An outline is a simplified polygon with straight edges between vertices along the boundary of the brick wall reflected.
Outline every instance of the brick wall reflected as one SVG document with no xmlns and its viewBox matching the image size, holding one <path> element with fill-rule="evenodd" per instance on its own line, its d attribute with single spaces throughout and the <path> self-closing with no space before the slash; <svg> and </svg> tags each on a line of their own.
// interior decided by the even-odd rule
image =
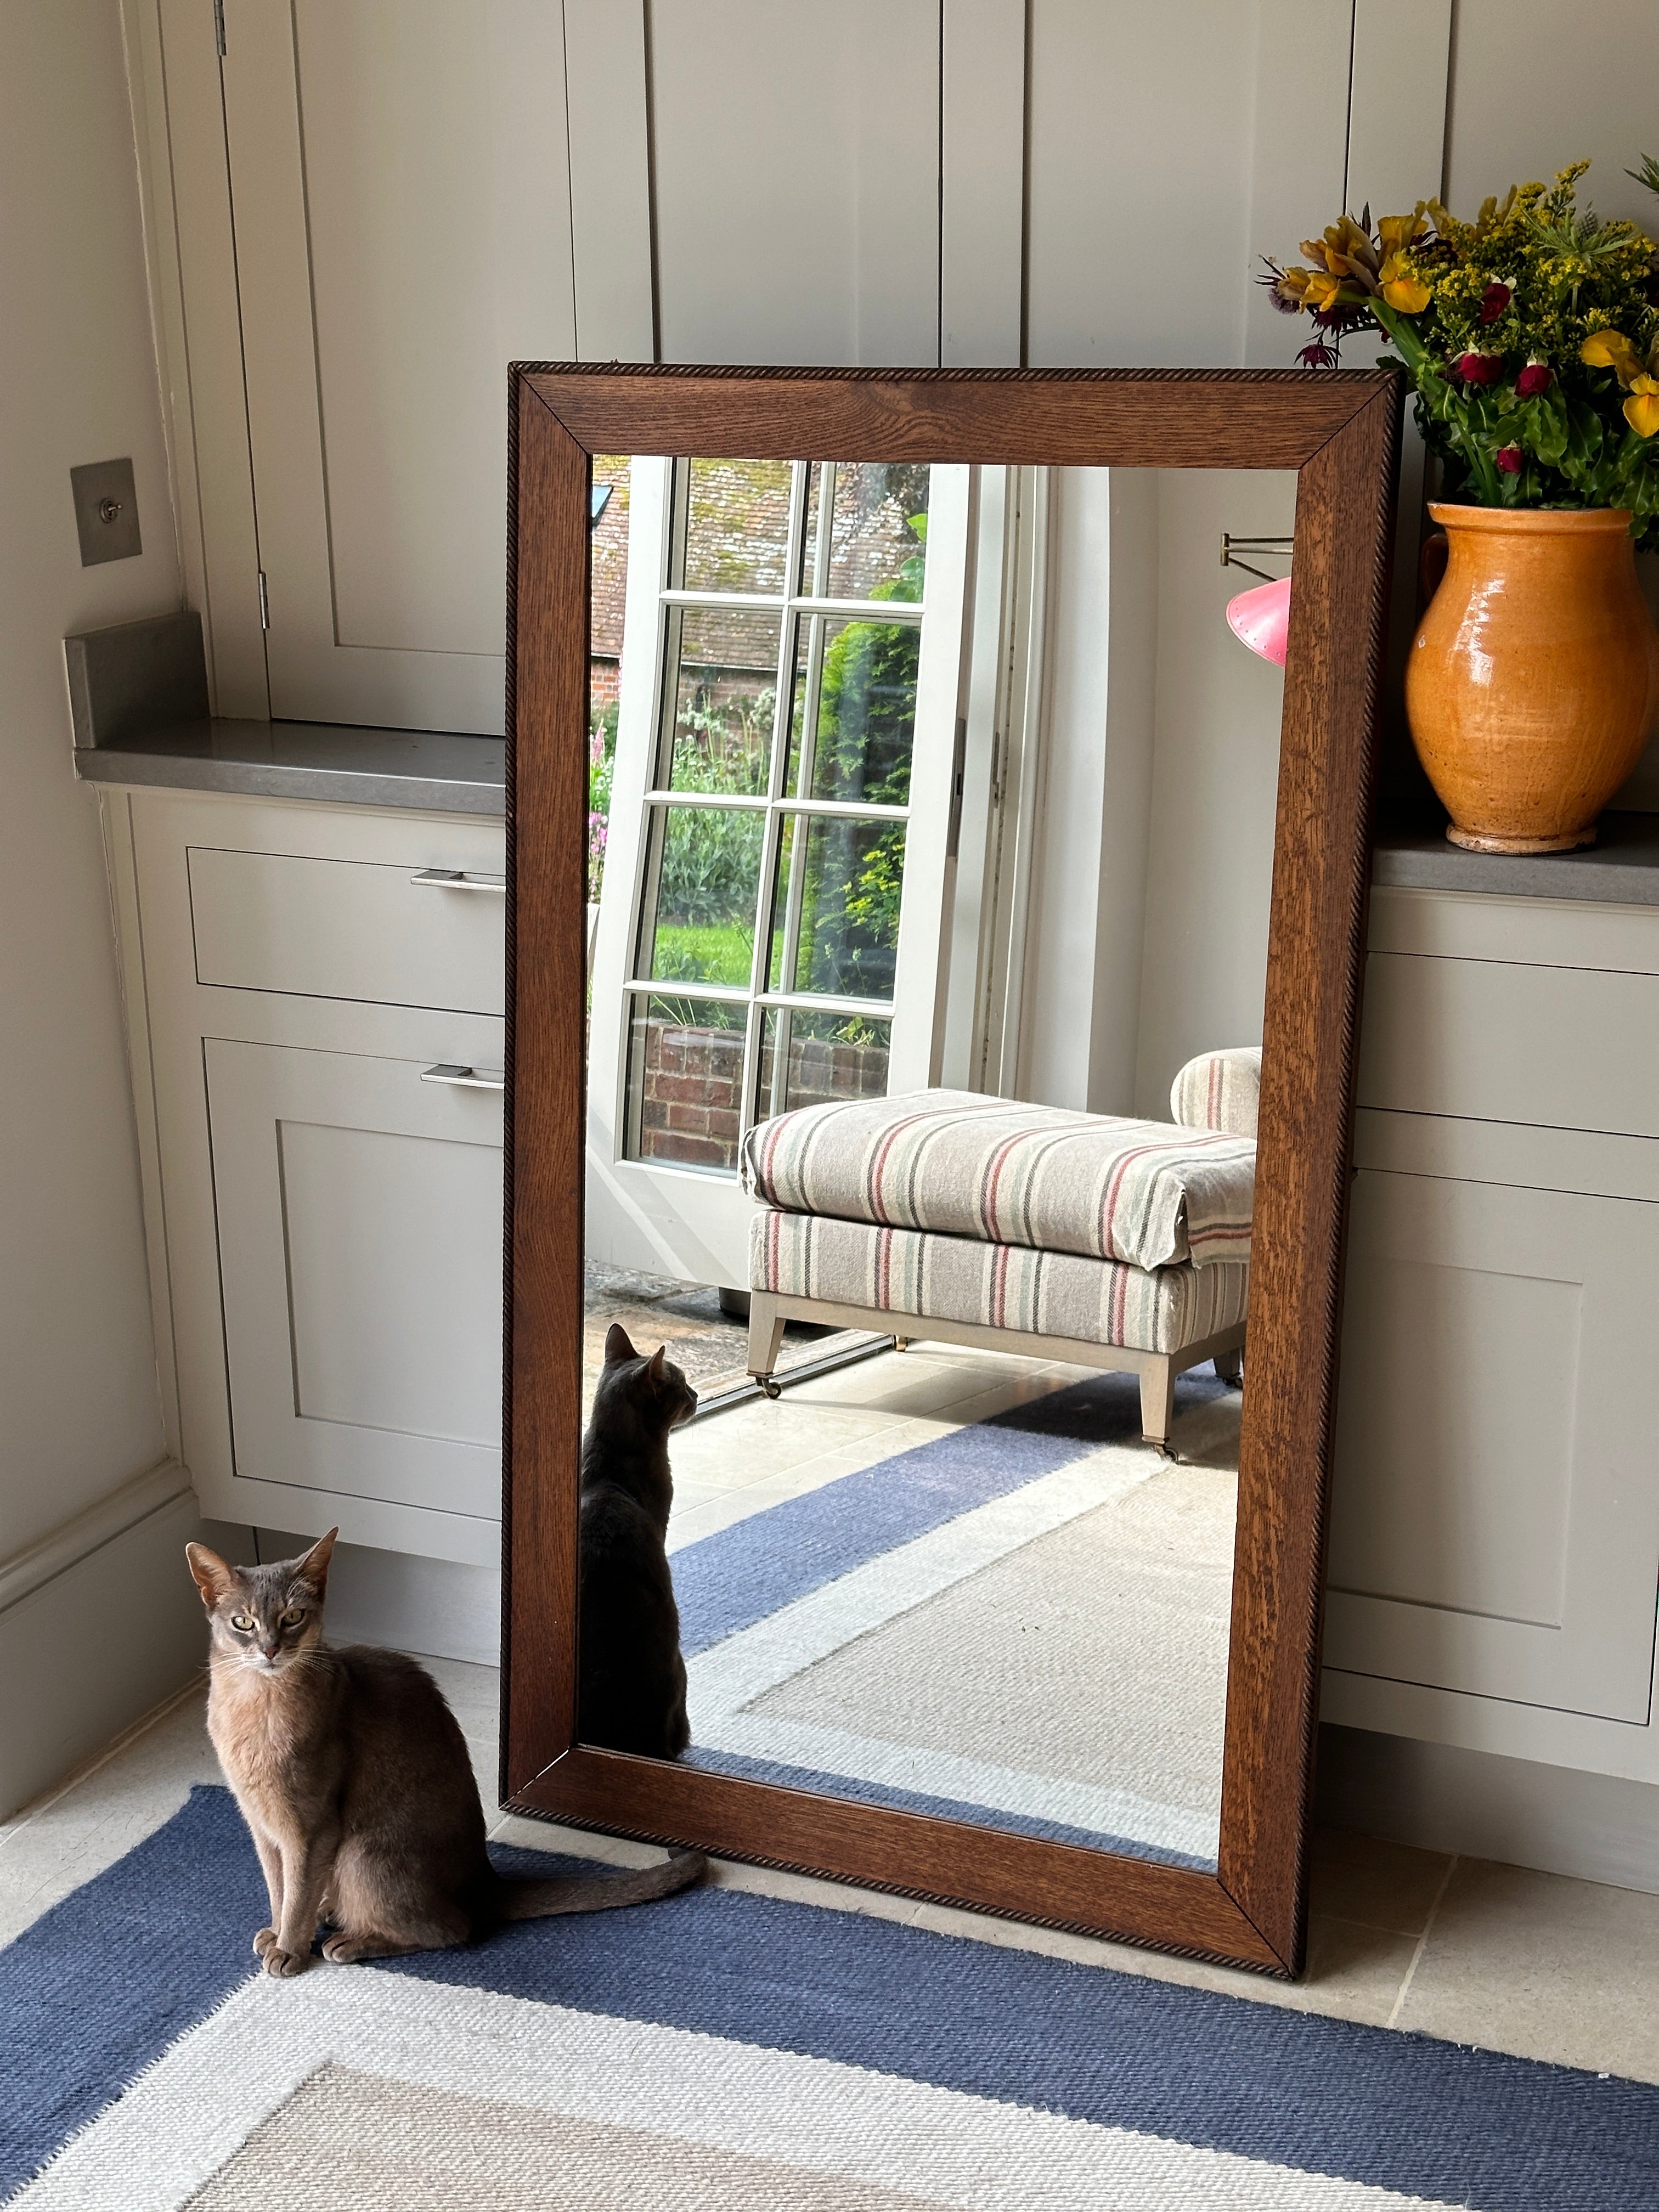
<svg viewBox="0 0 1659 2212">
<path fill-rule="evenodd" d="M 644 1049 L 635 1066 L 641 1082 L 639 1157 L 734 1172 L 738 1157 L 744 1032 L 736 1029 L 712 1029 L 653 1018 L 644 1024 Z M 787 1105 L 790 1108 L 886 1093 L 890 1052 L 882 1045 L 795 1037 L 789 1047 Z M 762 1051 L 758 1087 L 763 1119 L 771 1098 L 774 1053 L 769 1039 Z"/>
</svg>

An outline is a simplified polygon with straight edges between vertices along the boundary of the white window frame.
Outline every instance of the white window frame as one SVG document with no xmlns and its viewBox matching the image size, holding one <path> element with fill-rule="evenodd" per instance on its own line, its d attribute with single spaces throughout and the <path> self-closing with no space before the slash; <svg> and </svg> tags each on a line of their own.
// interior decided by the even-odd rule
<svg viewBox="0 0 1659 2212">
<path fill-rule="evenodd" d="M 749 1202 L 726 1170 L 626 1158 L 629 1011 L 647 994 L 746 1006 L 740 1115 L 744 1131 L 752 1123 L 763 1024 L 769 1012 L 842 1012 L 890 1023 L 889 1091 L 922 1089 L 938 1079 L 948 975 L 968 650 L 975 472 L 960 465 L 933 467 L 922 601 L 868 602 L 789 592 L 738 593 L 672 588 L 673 460 L 635 458 L 630 471 L 629 563 L 617 733 L 603 890 L 594 942 L 588 1108 L 587 1249 L 590 1258 L 672 1278 L 732 1286 L 746 1285 Z M 779 714 L 787 715 L 793 673 L 793 616 L 804 613 L 916 623 L 921 634 L 909 804 L 902 806 L 792 797 L 784 787 L 788 746 L 774 743 L 767 793 L 754 796 L 668 792 L 658 781 L 673 702 L 665 702 L 668 610 L 675 606 L 725 606 L 780 616 Z M 650 871 L 653 814 L 675 805 L 720 806 L 764 816 L 762 889 L 771 885 L 784 817 L 902 820 L 907 836 L 891 1000 L 818 995 L 767 988 L 768 931 L 759 927 L 747 986 L 657 981 L 633 972 Z M 791 544 L 801 524 L 808 468 L 795 463 L 791 491 Z M 801 917 L 792 899 L 780 975 L 789 975 Z M 819 674 L 816 651 L 807 673 L 810 708 Z M 787 1071 L 787 1054 L 776 1053 L 775 1087 Z"/>
</svg>

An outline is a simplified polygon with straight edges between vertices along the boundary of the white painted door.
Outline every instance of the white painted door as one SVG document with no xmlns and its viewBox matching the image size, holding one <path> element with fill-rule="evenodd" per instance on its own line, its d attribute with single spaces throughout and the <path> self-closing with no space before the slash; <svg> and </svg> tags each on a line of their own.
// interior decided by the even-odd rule
<svg viewBox="0 0 1659 2212">
<path fill-rule="evenodd" d="M 419 1062 L 209 1038 L 204 1048 L 236 1474 L 246 1479 L 494 1519 L 500 1511 L 502 1146 L 501 1091 L 440 1078 Z"/>
<path fill-rule="evenodd" d="M 587 1248 L 591 1258 L 696 1282 L 746 1285 L 749 1215 L 735 1173 L 741 1134 L 756 1121 L 817 1098 L 916 1090 L 938 1079 L 959 781 L 973 483 L 965 467 L 636 460 L 632 468 L 627 605 L 609 835 L 593 969 L 590 1044 Z"/>
<path fill-rule="evenodd" d="M 1370 1170 L 1357 1176 L 1350 1234 L 1325 1647 L 1326 1667 L 1641 1724 L 1649 1717 L 1659 1554 L 1659 1493 L 1645 1379 L 1651 1371 L 1651 1287 L 1659 1274 L 1659 1206 L 1577 1193 Z M 1510 1153 L 1529 1138 L 1547 1164 L 1559 1133 L 1507 1130 Z"/>
<path fill-rule="evenodd" d="M 541 0 L 224 0 L 223 91 L 260 565 L 265 580 L 270 711 L 277 717 L 499 734 L 503 726 L 507 362 L 514 358 L 570 358 L 574 344 L 562 8 Z"/>
</svg>

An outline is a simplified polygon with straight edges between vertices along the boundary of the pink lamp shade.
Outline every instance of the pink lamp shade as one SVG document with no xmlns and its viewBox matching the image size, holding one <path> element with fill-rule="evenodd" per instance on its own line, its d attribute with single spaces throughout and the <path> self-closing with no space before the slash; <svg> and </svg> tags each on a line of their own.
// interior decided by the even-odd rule
<svg viewBox="0 0 1659 2212">
<path fill-rule="evenodd" d="M 1236 596 L 1227 604 L 1226 618 L 1231 630 L 1249 649 L 1283 669 L 1285 660 L 1291 579 L 1286 578 L 1259 585 Z"/>
</svg>

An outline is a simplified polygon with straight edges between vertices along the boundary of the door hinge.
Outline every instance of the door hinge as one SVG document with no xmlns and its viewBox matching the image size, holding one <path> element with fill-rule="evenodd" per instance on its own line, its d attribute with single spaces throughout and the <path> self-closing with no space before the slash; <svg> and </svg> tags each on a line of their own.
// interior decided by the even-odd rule
<svg viewBox="0 0 1659 2212">
<path fill-rule="evenodd" d="M 218 56 L 222 58 L 225 57 L 227 52 L 224 11 L 224 0 L 213 0 L 213 10 L 216 51 Z"/>
<path fill-rule="evenodd" d="M 258 601 L 262 631 L 268 631 L 270 627 L 270 617 L 268 587 L 265 573 L 261 568 L 258 573 Z"/>
</svg>

